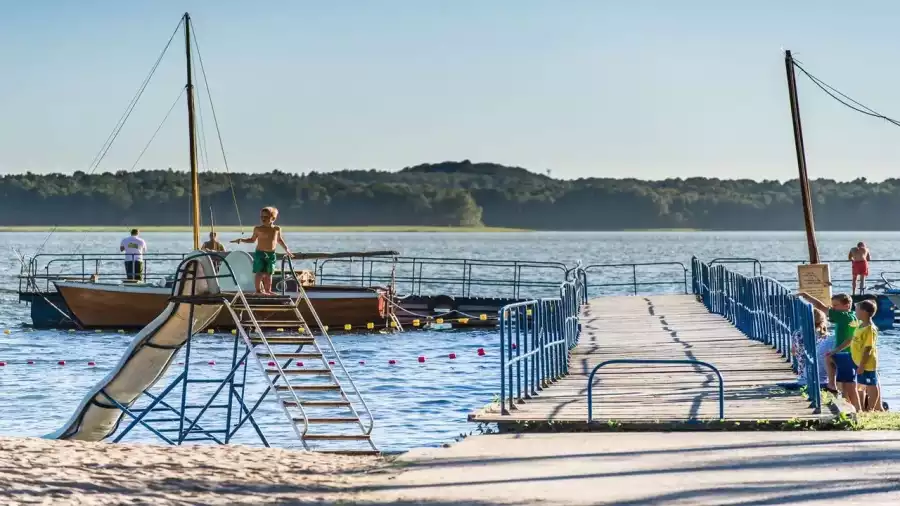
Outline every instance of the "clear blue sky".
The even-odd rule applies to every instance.
[[[193,16],[232,171],[362,168],[395,169],[423,162],[466,159],[517,165],[563,177],[668,177],[707,176],[787,179],[796,174],[781,48],[792,49],[810,72],[885,114],[900,116],[900,40],[897,36],[900,2],[770,1],[437,0],[325,1],[120,1],[6,0],[0,6],[0,173],[85,170],[186,10]],[[876,180],[900,176],[900,128],[847,111],[801,78],[800,93],[811,175],[845,180],[863,176]],[[183,86],[183,40],[177,37],[166,60],[100,170],[129,168]],[[187,167],[184,109],[179,105],[138,168]]]

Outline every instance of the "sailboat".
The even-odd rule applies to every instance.
[[[32,321],[36,327],[56,327],[69,325],[80,328],[141,328],[148,324],[165,308],[171,294],[171,288],[165,284],[125,283],[111,283],[86,274],[83,267],[80,273],[64,273],[42,274],[36,256],[23,262],[23,272],[20,278],[20,299],[32,304]],[[391,299],[394,287],[330,286],[316,286],[311,272],[275,273],[274,283],[287,293],[297,290],[296,283],[301,281],[324,324],[343,329],[386,327],[393,319]],[[200,249],[200,193],[192,57],[191,22],[189,14],[185,13],[179,25],[184,30],[187,78],[185,88],[189,142],[193,247],[195,251]],[[299,255],[300,259],[339,258],[377,256],[398,256],[396,251],[346,253],[319,253]],[[246,260],[249,256],[245,251],[229,252],[226,258],[228,264],[250,268]],[[227,328],[235,325],[229,315],[223,313],[210,327]],[[284,312],[263,313],[257,316],[262,320],[284,318]],[[83,254],[77,254],[82,266],[93,262]],[[39,281],[44,282],[45,288],[39,287]]]

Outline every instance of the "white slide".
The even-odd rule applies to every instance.
[[[114,369],[94,387],[79,404],[74,414],[61,429],[44,437],[48,439],[67,439],[89,441],[100,441],[114,434],[124,414],[110,399],[128,408],[148,389],[161,379],[180,349],[188,339],[190,304],[173,301],[158,316],[138,333]],[[220,286],[217,279],[209,256],[199,255],[187,261],[172,293],[179,295],[212,295],[220,293]],[[207,327],[222,309],[222,305],[194,305],[193,329],[199,330]]]

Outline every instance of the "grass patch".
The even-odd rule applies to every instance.
[[[900,413],[896,412],[864,412],[856,415],[855,430],[900,430]]]
[[[281,228],[286,232],[325,233],[373,233],[378,232],[385,233],[434,232],[470,233],[527,232],[531,230],[522,229],[495,227],[450,227],[428,226],[302,226],[282,225]],[[112,232],[127,233],[133,225],[126,226],[59,226],[54,229],[58,232]],[[143,232],[191,233],[193,229],[189,226],[136,226]],[[49,232],[55,228],[50,226],[0,226],[0,232]],[[227,233],[240,233],[241,227],[237,226],[217,226],[216,231]],[[244,233],[249,233],[254,225],[248,225],[244,227]],[[201,231],[203,235],[208,233],[209,227],[203,227]]]

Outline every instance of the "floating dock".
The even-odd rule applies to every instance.
[[[817,388],[807,397],[782,385],[797,383],[798,371],[806,371],[804,377],[816,384],[816,357],[805,349],[814,349],[810,307],[775,280],[762,277],[748,277],[729,271],[723,265],[713,267],[694,261],[692,283],[695,294],[679,295],[583,297],[576,316],[578,326],[569,325],[559,336],[553,325],[546,327],[539,302],[530,312],[519,311],[522,305],[511,306],[502,323],[501,399],[469,415],[470,422],[499,423],[502,429],[587,430],[593,428],[661,429],[665,426],[720,427],[725,424],[814,423],[832,418],[830,412],[823,414]],[[568,352],[555,358],[552,345],[565,341]],[[798,341],[805,345],[798,355],[792,352]]]

